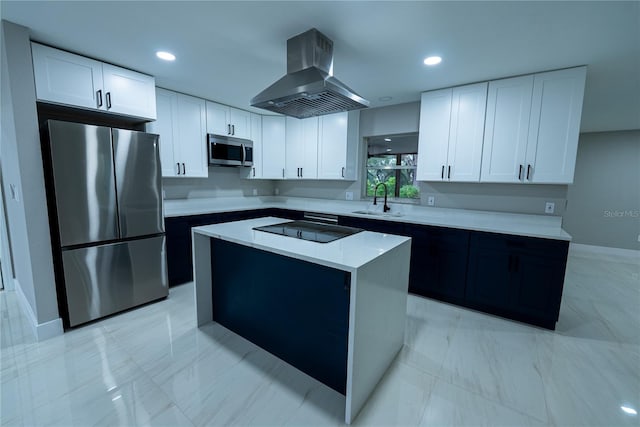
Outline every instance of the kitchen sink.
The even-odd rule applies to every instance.
[[[355,214],[367,215],[385,217],[398,217],[402,216],[402,212],[387,212],[368,210],[359,210],[351,212]]]

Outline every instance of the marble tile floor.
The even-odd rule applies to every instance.
[[[408,426],[495,426],[585,426],[640,426],[640,416],[624,413],[622,406],[640,410],[640,265],[627,260],[571,256],[568,265],[560,320],[553,332],[419,297],[408,297],[406,344],[353,425]],[[192,283],[172,288],[168,299],[94,323],[41,343],[35,342],[13,292],[0,292],[1,347],[0,352],[0,418],[2,426],[128,426],[289,425],[293,426],[342,425],[344,421],[344,397],[215,323],[196,329]]]

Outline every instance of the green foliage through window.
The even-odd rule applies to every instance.
[[[408,154],[382,154],[369,156],[367,160],[367,183],[366,194],[370,197],[374,197],[374,190],[377,185],[381,183],[385,184],[387,188],[389,197],[416,199],[420,198],[419,189],[415,178],[417,153],[410,153]],[[378,186],[376,193],[379,197],[384,195],[384,186]]]

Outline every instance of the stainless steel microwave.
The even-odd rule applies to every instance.
[[[208,147],[209,165],[236,166],[246,166],[248,167],[253,165],[253,143],[251,140],[212,134],[207,134]]]

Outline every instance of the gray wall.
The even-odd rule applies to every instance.
[[[51,247],[36,108],[35,90],[28,28],[2,20],[2,63],[1,84],[2,128],[1,139],[3,190],[6,196],[6,212],[15,270],[14,274],[38,324],[59,319],[53,269]]]
[[[640,250],[640,174],[640,130],[614,132],[588,133],[580,135],[574,183],[568,188],[568,205],[563,220],[563,226],[573,237],[574,243]]]
[[[163,178],[162,182],[166,199],[195,198],[220,197],[233,197],[252,196],[254,188],[260,196],[269,195],[273,195],[274,186],[272,181],[243,179],[242,176],[246,176],[248,169],[227,167],[209,167],[208,172],[208,178]]]

